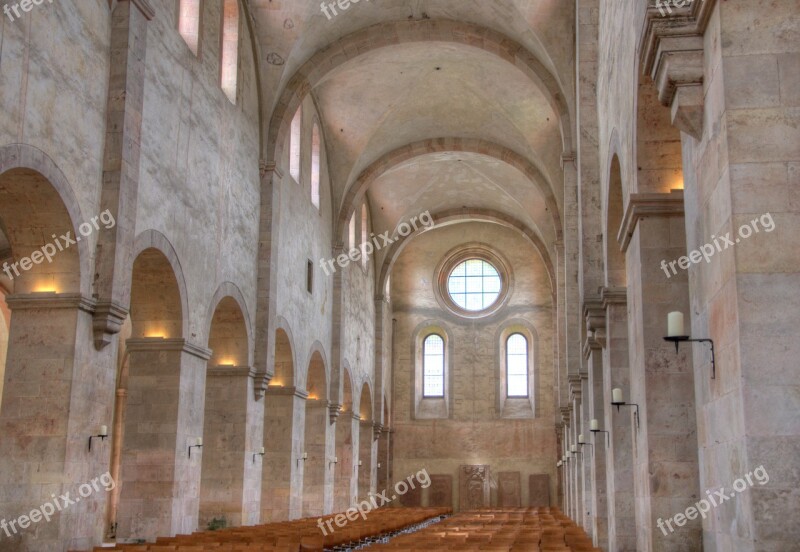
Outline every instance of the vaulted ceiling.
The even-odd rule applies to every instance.
[[[293,111],[310,92],[321,117],[333,190],[335,231],[340,233],[350,213],[366,193],[376,234],[393,229],[402,221],[426,211],[442,213],[481,211],[524,228],[541,242],[543,256],[552,256],[561,228],[563,198],[562,153],[573,149],[574,31],[574,6],[563,0],[363,0],[324,14],[318,0],[250,0],[249,6],[259,41],[266,159],[276,159]]]

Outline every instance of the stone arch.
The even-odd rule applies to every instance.
[[[476,221],[483,221],[496,223],[516,231],[529,241],[539,253],[549,275],[551,291],[555,295],[555,270],[549,252],[541,238],[528,226],[514,218],[494,210],[471,208],[444,211],[431,215],[435,225],[440,226],[448,224]],[[383,260],[376,287],[377,291],[384,289],[393,265],[405,246],[425,229],[421,228],[393,243],[389,248]]]
[[[36,147],[25,144],[14,144],[0,147],[0,179],[6,180],[11,172],[17,170],[19,175],[37,180],[46,181],[59,198],[66,215],[64,222],[69,224],[69,229],[76,236],[78,226],[85,220],[82,214],[80,205],[74,192],[65,175],[53,160],[44,152]],[[91,240],[81,240],[75,245],[77,249],[78,281],[77,290],[87,296],[91,295],[91,272],[92,255],[90,249]],[[4,203],[10,206],[8,198],[4,198]],[[6,233],[7,228],[4,227],[2,232]],[[45,241],[52,241],[45,237]],[[52,224],[52,219],[47,222]]]
[[[362,385],[360,394],[359,405],[359,411],[358,413],[362,421],[373,421],[373,396],[371,387],[369,382],[365,381]]]
[[[329,396],[328,373],[328,364],[321,344],[317,341],[313,344],[309,354],[305,382],[305,389],[309,394],[309,398],[316,397],[317,400],[323,400],[327,401]]]
[[[562,233],[559,209],[550,181],[536,165],[515,151],[495,143],[483,140],[450,137],[423,140],[408,144],[384,155],[363,170],[345,194],[336,222],[334,238],[339,244],[344,243],[350,218],[372,184],[382,175],[394,167],[412,159],[433,153],[454,152],[472,153],[489,156],[504,162],[518,170],[537,186],[545,198],[547,209],[550,213],[555,231],[556,239],[561,239]]]
[[[134,274],[136,261],[142,253],[149,249],[157,250],[168,263],[176,282],[181,310],[182,331],[180,336],[185,338],[189,330],[189,320],[188,295],[186,283],[178,256],[174,248],[167,238],[159,232],[151,229],[143,232],[136,237],[132,254],[134,261]],[[135,287],[135,278],[132,278],[131,309],[133,302],[133,287]]]
[[[289,387],[295,386],[297,383],[294,340],[289,323],[284,317],[276,316],[275,345],[274,374],[269,384]]]
[[[428,20],[422,19],[379,23],[354,32],[319,50],[301,66],[289,80],[277,101],[267,132],[265,159],[272,163],[281,158],[283,145],[291,118],[302,101],[327,74],[349,61],[373,49],[417,42],[445,42],[484,50],[497,56],[524,72],[546,96],[554,112],[559,118],[564,151],[573,151],[572,124],[566,97],[558,80],[535,55],[511,38],[501,33],[473,23],[450,20]]]
[[[619,237],[624,215],[624,195],[621,166],[618,155],[613,155],[609,167],[608,186],[605,201],[604,217],[605,223],[604,234],[605,258],[605,278],[607,287],[626,287],[627,280],[625,254],[622,252]]]
[[[217,289],[209,305],[206,318],[206,324],[204,329],[206,340],[210,339],[212,325],[214,316],[220,304],[224,300],[229,299],[237,304],[242,315],[245,328],[248,347],[247,348],[248,353],[246,359],[242,359],[248,366],[252,366],[253,360],[252,344],[253,342],[253,331],[252,322],[247,308],[247,304],[241,291],[234,283],[225,281]],[[214,348],[209,345],[212,350]]]

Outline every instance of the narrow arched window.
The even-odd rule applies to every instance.
[[[192,52],[196,55],[198,54],[199,44],[201,5],[201,0],[179,0],[178,7],[178,31]]]
[[[425,338],[423,345],[423,397],[428,398],[440,398],[444,397],[444,383],[445,365],[444,340],[439,334],[431,334]]]
[[[312,132],[312,144],[311,167],[311,199],[314,206],[319,210],[320,204],[320,152],[321,148],[320,137],[320,131],[318,126],[315,122]]]
[[[220,70],[221,87],[230,101],[235,104],[237,92],[238,64],[239,20],[238,0],[224,0],[223,8],[222,35]]]
[[[290,142],[289,153],[290,151],[290,175],[294,178],[296,182],[300,182],[300,164],[302,117],[302,109],[298,108],[291,123]]]
[[[362,268],[366,269],[368,265],[368,255],[366,252],[365,244],[367,243],[368,239],[369,228],[368,219],[368,211],[367,207],[366,202],[362,204],[361,223],[361,237],[362,261]]]
[[[506,369],[507,397],[528,397],[529,393],[528,376],[528,341],[526,337],[518,332],[509,336],[506,342]]]

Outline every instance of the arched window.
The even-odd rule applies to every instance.
[[[444,397],[444,379],[445,369],[444,340],[439,334],[431,334],[425,338],[423,345],[423,397],[428,398],[440,398]]]
[[[315,122],[312,132],[312,144],[311,167],[311,199],[314,206],[319,210],[320,204],[320,151],[321,147],[320,138],[320,133],[318,125]]]
[[[223,10],[221,56],[220,65],[220,74],[221,86],[231,103],[236,103],[238,68],[239,13],[238,8],[238,0],[224,0]]]
[[[506,369],[507,397],[517,397],[524,398],[529,396],[528,373],[528,341],[526,337],[519,333],[514,333],[507,338],[506,345]]]
[[[201,6],[201,0],[179,0],[178,7],[178,31],[192,52],[196,55],[198,55]]]
[[[298,108],[291,123],[290,142],[289,152],[290,154],[290,175],[294,178],[296,182],[300,182],[300,163],[301,139],[302,117],[302,108]]]
[[[362,204],[361,223],[361,237],[362,259],[362,268],[366,269],[368,265],[368,256],[366,253],[365,245],[368,241],[369,228],[368,219],[368,210],[366,201]]]

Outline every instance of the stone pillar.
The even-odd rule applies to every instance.
[[[375,490],[375,463],[376,451],[375,440],[373,437],[373,422],[369,420],[361,420],[360,424],[359,439],[359,451],[358,460],[360,464],[358,467],[358,498],[363,499],[367,497],[368,493]]]
[[[95,344],[99,349],[111,343],[112,336],[119,332],[125,319],[130,301],[130,282],[133,260],[141,148],[141,133],[147,53],[148,21],[156,15],[149,3],[139,0],[121,0],[115,4],[111,17],[111,58],[106,119],[106,135],[99,212],[109,211],[117,224],[98,234],[94,289],[97,299],[93,325]]]
[[[390,476],[391,457],[390,450],[390,440],[392,431],[383,427],[377,445],[378,455],[377,478],[377,490],[380,491],[390,488],[391,481]]]
[[[250,367],[217,366],[208,369],[205,397],[204,442],[201,476],[199,529],[203,529],[215,518],[225,518],[228,527],[246,525],[252,518],[252,501],[245,501],[245,478],[253,479],[252,471],[256,470],[260,473],[261,457],[254,456],[258,449],[253,449],[248,438],[248,413],[249,401],[253,400],[252,384],[254,373]]]
[[[610,435],[599,433],[594,434],[594,443],[596,448],[607,447],[606,481],[607,487],[609,526],[609,552],[633,552],[637,550],[634,505],[632,430],[627,420],[631,413],[617,413],[608,400],[603,402],[604,415],[600,420],[601,429],[609,431]],[[606,316],[606,345],[603,351],[603,396],[610,397],[613,388],[629,389],[630,376],[628,342],[628,315],[625,288],[604,288],[602,292],[602,303]],[[624,415],[625,424],[620,421]]]
[[[351,418],[351,433],[353,442],[352,453],[352,464],[350,486],[350,504],[354,504],[360,495],[360,476],[361,470],[358,464],[362,457],[360,445],[362,438],[361,434],[362,428],[361,420],[359,415],[353,412]]]
[[[328,464],[328,438],[329,402],[321,399],[317,400],[307,399],[306,403],[305,418],[304,452],[308,457],[303,463],[303,517],[318,517],[324,514],[327,495],[332,485],[332,476]]]
[[[632,426],[634,430],[634,473],[638,550],[672,550],[676,542],[689,549],[701,549],[701,519],[690,520],[676,532],[665,535],[657,527],[658,519],[670,519],[676,512],[676,504],[685,504],[684,509],[698,501],[699,485],[693,363],[690,344],[685,344],[677,355],[672,343],[665,342],[667,314],[672,311],[689,312],[687,276],[685,272],[667,277],[661,266],[661,262],[679,258],[685,251],[684,223],[682,213],[682,193],[664,194],[631,194],[623,223],[625,235],[631,237],[622,244],[626,252],[629,310],[628,327],[631,374],[630,389],[626,393],[626,401],[640,405],[640,427],[636,426],[631,407],[613,415],[616,425]],[[699,375],[710,379],[708,371]]]
[[[591,435],[589,431],[591,415],[591,406],[589,401],[591,392],[589,385],[588,372],[581,377],[581,413],[580,424],[577,429],[579,436],[583,434],[583,441],[576,440],[577,445],[580,456],[583,487],[582,524],[588,535],[593,538],[594,532],[594,519],[595,511],[593,507],[594,483],[592,475],[591,454],[590,447],[585,447],[579,443],[588,442]]]
[[[296,481],[301,469],[298,460],[302,454],[302,428],[298,439],[298,425],[303,425],[306,393],[293,387],[269,386],[264,397],[264,434],[263,441],[266,452],[263,463],[261,503],[261,523],[284,521],[300,517],[301,504],[298,506],[298,497],[302,497],[302,478],[299,485],[300,490],[298,494]]]
[[[10,295],[5,299],[12,312],[5,376],[4,397],[0,412],[0,517],[11,521],[52,500],[51,494],[58,496],[69,492],[74,500],[81,485],[108,472],[110,453],[109,440],[94,440],[92,450],[88,451],[88,439],[100,425],[112,426],[115,371],[108,368],[114,364],[116,346],[107,348],[99,355],[91,345],[93,302],[79,294],[49,294],[35,293]],[[89,547],[102,541],[105,528],[105,511],[108,493],[101,487],[59,514],[52,522],[34,524],[0,536],[0,544],[7,543],[15,550],[63,550]]]
[[[644,70],[663,79],[655,80],[663,103],[674,113],[673,124],[685,133],[682,137],[686,208],[686,254],[726,237],[736,244],[717,251],[711,260],[690,266],[692,336],[715,339],[717,376],[711,381],[708,345],[697,344],[691,348],[696,374],[702,489],[730,488],[733,482],[760,467],[768,472],[770,481],[756,484],[713,510],[703,524],[705,550],[790,550],[800,539],[800,527],[790,522],[800,507],[800,477],[794,468],[800,439],[797,417],[800,377],[796,360],[800,351],[797,329],[800,319],[795,292],[800,286],[800,262],[796,256],[800,206],[793,198],[798,187],[798,54],[797,40],[785,40],[784,34],[797,28],[797,2],[792,0],[776,1],[763,11],[763,4],[734,0],[724,2],[704,0],[685,13],[676,12],[660,22],[657,10],[648,13]],[[671,67],[687,67],[687,61],[694,61],[690,93],[676,92]],[[694,42],[692,49],[674,39],[676,34]],[[740,31],[756,20],[760,24],[745,33]]]
[[[125,419],[125,430],[121,458],[122,489],[120,495],[117,536],[153,540],[157,537],[190,533],[198,529],[201,470],[203,450],[195,447],[189,457],[189,447],[203,436],[206,366],[212,352],[191,344],[180,338],[139,338],[126,340],[129,357],[128,391]]]
[[[592,527],[593,545],[604,550],[609,550],[608,525],[606,449],[605,443],[594,443],[590,432],[584,427],[584,438],[588,445],[583,446],[584,454],[588,454],[592,481],[592,495],[590,500],[592,515]],[[603,308],[595,308],[592,317],[602,321],[602,329],[597,327],[588,335],[584,352],[587,363],[588,377],[588,393],[587,410],[589,419],[604,420],[605,403],[611,400],[604,397],[603,378],[603,363],[602,346],[605,341],[605,318]]]

